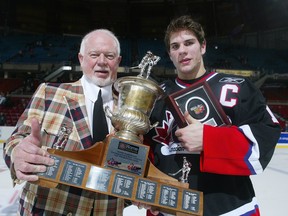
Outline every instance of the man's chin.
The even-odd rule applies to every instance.
[[[98,78],[94,79],[93,77],[92,82],[96,85],[102,87],[107,86],[113,83],[114,82],[110,79],[112,78],[101,79],[103,78]]]
[[[102,87],[110,85],[115,82],[116,78],[113,77],[112,79],[110,76],[105,78],[101,78],[94,76],[90,76],[84,75],[88,81],[89,80],[92,83],[100,87]]]
[[[183,67],[178,70],[179,71],[181,71],[181,73],[186,74],[191,74],[193,70],[193,67],[189,66],[185,66],[187,67]]]

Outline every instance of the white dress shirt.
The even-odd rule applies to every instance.
[[[84,90],[85,102],[86,104],[89,123],[91,134],[93,134],[93,113],[94,103],[96,102],[100,88],[94,84],[89,80],[87,78],[84,74],[80,80]],[[113,103],[112,88],[112,84],[101,88],[102,94],[103,105],[104,111],[106,106],[108,106],[112,112],[113,108]],[[106,116],[107,123],[109,132],[110,134],[112,126],[111,121],[107,116]]]

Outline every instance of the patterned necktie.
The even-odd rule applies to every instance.
[[[103,103],[101,95],[101,90],[100,88],[98,95],[98,97],[94,105],[93,116],[93,142],[95,143],[101,141],[103,141],[108,133],[108,128],[106,118],[103,107]]]

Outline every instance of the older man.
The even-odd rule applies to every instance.
[[[54,161],[49,157],[49,153],[41,147],[58,147],[69,151],[85,149],[91,147],[94,143],[92,135],[92,127],[98,127],[103,128],[103,125],[93,125],[92,121],[93,117],[93,108],[100,89],[102,93],[102,98],[104,106],[113,107],[112,86],[117,77],[117,69],[121,60],[120,51],[120,45],[118,40],[113,33],[105,29],[98,29],[89,33],[83,38],[78,56],[83,71],[83,75],[81,79],[73,83],[51,84],[41,84],[34,94],[30,103],[18,121],[16,129],[12,135],[5,144],[4,155],[6,163],[10,169],[12,177],[15,182],[23,181],[27,181],[22,191],[19,205],[18,214],[23,215],[103,215],[122,215],[124,204],[124,200],[64,185],[58,185],[57,188],[49,189],[32,183],[38,180],[37,173],[46,171],[46,166],[53,165]],[[111,124],[107,118],[109,131],[111,129]],[[65,132],[65,139],[61,137]]]

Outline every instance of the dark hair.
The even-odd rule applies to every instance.
[[[193,32],[197,38],[200,44],[204,44],[203,43],[205,40],[205,33],[200,23],[197,22],[192,19],[191,16],[187,15],[182,15],[184,16],[181,16],[172,20],[171,21],[168,26],[165,33],[165,37],[164,40],[167,51],[169,52],[170,48],[170,37],[172,33],[177,32],[183,30],[187,30]]]

